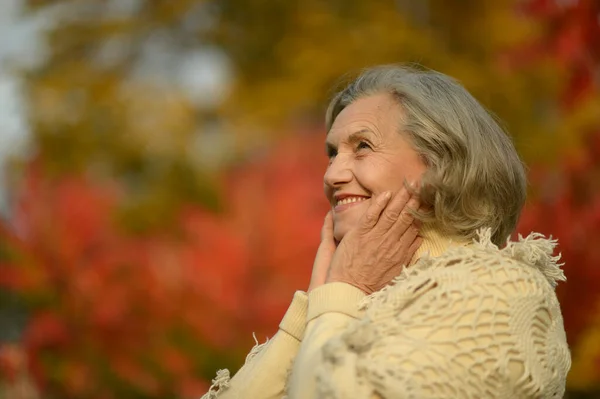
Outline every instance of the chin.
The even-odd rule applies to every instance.
[[[343,239],[346,234],[348,233],[354,228],[359,225],[360,221],[361,214],[354,212],[347,212],[347,211],[340,215],[334,215],[334,224],[333,235],[336,241],[339,242]]]
[[[340,215],[334,215],[334,224],[333,235],[335,239],[339,243],[344,237],[348,233],[360,223],[360,215],[347,213]]]
[[[334,226],[334,228],[333,235],[335,240],[339,243],[343,238],[346,234],[348,230],[342,226]]]

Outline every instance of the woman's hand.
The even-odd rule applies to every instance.
[[[385,286],[394,278],[399,275],[403,267],[409,264],[414,254],[422,242],[422,238],[418,236],[419,229],[418,224],[408,209],[419,210],[419,202],[417,196],[411,196],[407,190],[404,188],[392,198],[391,193],[384,193],[373,199],[372,203],[362,218],[359,225],[348,233],[342,240],[335,251],[325,283],[342,282],[350,284],[369,294],[379,290]]]
[[[333,234],[333,218],[330,210],[326,215],[321,232],[321,241],[315,258],[309,287],[307,292],[308,292],[317,287],[324,284],[326,279],[333,256],[337,246]]]

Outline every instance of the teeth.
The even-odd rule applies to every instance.
[[[349,197],[338,201],[336,205],[342,205],[351,203],[364,201],[367,198],[361,197]]]

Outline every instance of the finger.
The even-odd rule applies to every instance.
[[[412,226],[416,221],[413,213],[418,211],[420,205],[419,198],[413,195],[406,204],[402,210],[399,216],[394,223],[390,230],[392,230],[397,234],[404,234],[410,226]]]
[[[329,241],[333,242],[334,238],[333,233],[334,231],[333,216],[331,211],[329,211],[325,217],[321,232],[321,241]]]
[[[409,248],[408,252],[411,256],[412,260],[416,261],[418,259],[415,259],[415,254],[417,251],[421,246],[423,242],[423,238],[419,236],[417,236],[414,240]]]
[[[391,196],[391,192],[384,192],[378,196],[372,201],[369,207],[361,219],[360,227],[365,231],[371,230],[377,223],[380,218],[381,214],[390,200]]]
[[[423,226],[423,221],[416,218],[413,219],[412,225],[420,231]],[[423,208],[419,208],[418,213],[424,213]]]
[[[419,235],[419,230],[420,230],[417,223],[419,221],[415,220],[406,230],[400,238],[400,242],[408,243],[412,243]]]
[[[389,202],[377,224],[377,228],[383,231],[387,231],[395,224],[409,200],[410,200],[411,196],[406,188],[402,188],[401,190],[397,192]]]
[[[409,248],[409,254],[410,252],[413,256],[423,243],[423,238],[419,236],[417,236]]]

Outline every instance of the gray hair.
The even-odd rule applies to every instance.
[[[527,184],[525,169],[510,138],[497,122],[467,90],[455,80],[438,72],[405,66],[387,65],[367,69],[332,99],[326,113],[326,126],[329,131],[335,119],[344,108],[360,98],[381,93],[390,93],[403,108],[400,130],[410,138],[415,149],[423,158],[427,167],[422,179],[419,194],[422,203],[430,209],[417,215],[424,223],[431,223],[445,233],[474,239],[478,228],[491,228],[493,242],[497,245],[503,245],[514,230],[526,198]]]

